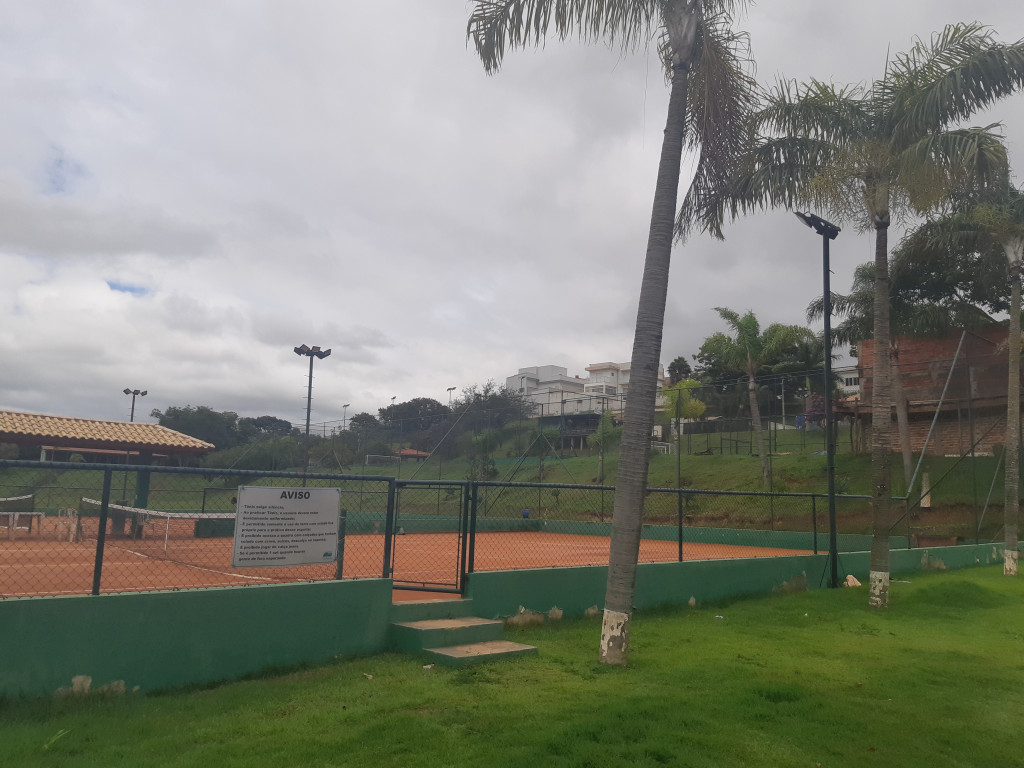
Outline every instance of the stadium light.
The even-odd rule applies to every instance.
[[[143,397],[147,395],[148,391],[144,390],[124,388],[123,393],[132,397],[130,418],[130,422],[134,422],[134,414],[136,397]]]
[[[832,370],[831,318],[832,308],[830,285],[830,264],[829,243],[837,237],[840,228],[814,214],[794,213],[806,225],[822,237],[823,279],[824,361],[825,428],[830,535],[829,533],[830,587],[835,588],[839,587],[835,495],[835,453],[831,390]]]
[[[452,393],[456,388],[457,387],[453,386],[447,388],[448,397],[449,403],[448,402],[449,410],[451,409]]]
[[[343,406],[343,431],[347,429],[347,409],[350,405],[350,403],[344,403]]]
[[[313,362],[315,358],[323,359],[331,354],[331,349],[322,350],[319,346],[308,347],[305,343],[300,346],[294,347],[294,351],[297,355],[309,357],[309,363],[306,416],[305,433],[305,446],[304,473],[308,473],[310,454],[310,427],[311,405],[311,396],[313,372]],[[305,485],[305,477],[302,484]]]

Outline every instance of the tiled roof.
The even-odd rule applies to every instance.
[[[58,443],[63,446],[89,448],[108,448],[124,450],[159,451],[166,453],[205,453],[215,449],[214,445],[153,423],[109,421],[55,416],[0,410],[0,442],[6,442],[37,445]]]

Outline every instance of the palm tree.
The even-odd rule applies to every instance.
[[[765,448],[757,394],[756,376],[765,365],[776,362],[789,350],[795,347],[799,341],[813,339],[813,334],[809,329],[794,325],[772,324],[762,332],[758,320],[751,310],[741,316],[729,308],[715,307],[716,311],[733,331],[733,337],[721,333],[711,336],[704,345],[713,348],[720,359],[728,365],[745,371],[752,424],[755,432],[763,477],[767,481],[769,474],[768,454]]]
[[[890,260],[890,340],[888,356],[898,432],[902,456],[905,482],[909,484],[913,473],[912,449],[909,431],[909,416],[906,399],[903,393],[899,343],[900,336],[939,336],[951,328],[995,321],[983,309],[955,293],[946,294],[940,303],[921,296],[919,276],[913,264],[905,257],[901,246]],[[852,346],[861,341],[872,338],[873,326],[875,269],[873,263],[864,263],[855,268],[850,294],[832,294],[833,313],[844,319],[832,328],[832,338],[834,346]],[[820,319],[825,311],[822,296],[810,302],[807,311],[808,322]],[[874,352],[875,366],[881,358],[879,351]]]
[[[918,40],[909,52],[888,60],[882,78],[867,86],[839,86],[815,80],[802,85],[783,80],[765,94],[765,104],[753,120],[754,147],[741,162],[729,194],[719,198],[689,195],[681,210],[680,229],[695,220],[718,235],[726,212],[733,216],[765,207],[810,205],[823,210],[832,220],[853,221],[875,233],[873,312],[873,336],[877,350],[888,350],[890,334],[888,253],[888,230],[892,220],[933,209],[952,189],[967,183],[984,186],[999,178],[1006,166],[1006,153],[994,126],[963,129],[955,125],[1024,85],[1024,41],[1003,46],[983,27],[975,23],[948,26],[929,41]],[[875,363],[873,381],[871,447],[872,469],[873,538],[870,566],[869,605],[876,607],[888,606],[891,487],[889,426],[892,408],[890,366]]]
[[[1005,446],[1006,455],[1004,475],[1004,575],[1016,575],[1018,568],[1019,478],[1020,443],[1021,303],[1021,264],[1024,247],[1024,192],[1009,184],[1001,188],[985,191],[972,198],[955,200],[948,215],[928,222],[909,235],[902,248],[909,259],[948,263],[953,259],[992,264],[994,258],[1005,256],[1004,268],[990,270],[1009,283],[1010,291],[1009,305],[1007,415]]]
[[[670,79],[668,110],[655,189],[631,361],[630,385],[625,410],[613,515],[613,529],[600,651],[601,662],[624,665],[626,661],[657,385],[682,150],[686,145],[699,151],[697,171],[692,186],[706,194],[730,175],[732,162],[746,137],[743,128],[755,85],[746,71],[746,37],[731,30],[731,10],[745,6],[745,0],[474,0],[467,33],[489,74],[499,69],[507,47],[539,46],[551,31],[561,40],[573,34],[587,41],[607,40],[631,51],[659,34],[661,55]]]

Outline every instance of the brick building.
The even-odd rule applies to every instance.
[[[974,444],[975,453],[991,453],[994,446],[1004,443],[1008,367],[1007,324],[997,323],[953,331],[942,337],[926,338],[896,337],[896,347],[904,398],[907,402],[912,450],[922,451],[937,408],[940,414],[927,453],[934,455],[965,455]],[[838,405],[836,416],[853,421],[861,450],[867,450],[870,428],[874,357],[874,341],[863,341],[858,344],[858,369],[861,390],[859,402]],[[891,426],[893,451],[900,451],[894,406]]]

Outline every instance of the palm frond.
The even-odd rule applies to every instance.
[[[837,156],[837,146],[826,141],[805,137],[787,136],[780,138],[766,138],[759,141],[740,167],[732,182],[730,208],[734,216],[741,212],[780,206],[789,208],[809,198],[809,185]]]
[[[901,177],[901,186],[910,193],[910,201],[920,213],[934,208],[949,195],[950,191],[957,189],[975,191],[1004,186],[1008,177],[1008,164],[1006,148],[1002,141],[1002,135],[997,130],[1000,124],[993,124],[983,127],[957,129],[928,134],[910,145],[896,157],[897,172]]]
[[[901,148],[916,141],[923,134],[940,130],[992,105],[995,101],[1024,87],[1024,39],[1010,44],[998,44],[989,28],[977,23],[949,25],[926,42],[919,39],[910,51],[891,60],[883,83],[876,84],[888,105],[888,112],[894,119],[890,127],[896,147]]]
[[[630,0],[626,2],[615,2],[611,0],[473,0],[471,13],[467,27],[467,39],[472,40],[476,51],[489,75],[499,69],[507,49],[541,45],[552,32],[561,41],[574,34],[587,43],[602,40],[628,51],[651,38],[661,23],[660,4],[657,0]]]
[[[780,80],[764,95],[765,107],[754,117],[757,131],[766,135],[803,136],[834,144],[848,143],[851,139],[870,133],[869,128],[873,120],[862,86],[838,86],[813,79],[807,83],[799,84],[794,81]]]
[[[757,88],[746,34],[732,30],[732,17],[724,12],[704,19],[698,34],[696,60],[690,70],[691,80],[688,89],[688,118],[687,145],[699,150],[697,168],[679,211],[676,228],[677,236],[684,238],[695,224],[721,238],[720,217],[704,201],[720,194],[732,177],[736,159],[742,157],[749,142],[748,117],[756,103]]]

